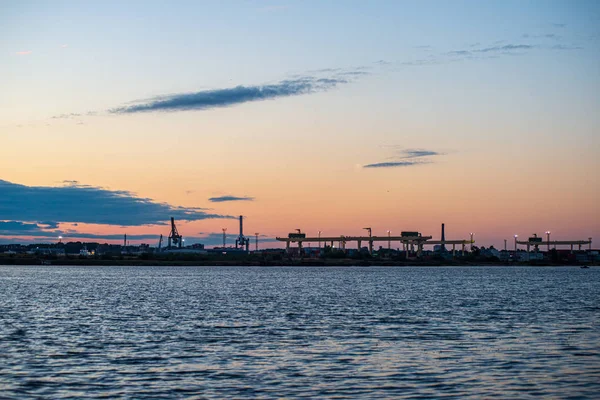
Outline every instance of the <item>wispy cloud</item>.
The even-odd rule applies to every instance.
[[[289,79],[285,79],[278,82],[260,85],[241,85],[234,87],[202,90],[194,92],[155,96],[151,98],[131,101],[103,112],[91,111],[80,113],[65,113],[53,116],[53,119],[77,119],[81,117],[108,114],[117,115],[150,112],[200,111],[233,106],[247,103],[323,92],[334,89],[341,85],[353,82],[363,76],[371,74],[369,66],[358,66],[351,68],[328,68],[310,71],[306,74],[296,75]]]
[[[463,56],[472,54],[472,52],[468,50],[456,50],[454,51],[450,51],[446,53],[447,55],[456,56]]]
[[[363,168],[390,168],[407,167],[429,163],[431,162],[425,161],[396,161],[392,162],[384,162],[368,164],[364,165]]]
[[[97,112],[91,111],[90,112],[82,113],[68,113],[56,115],[50,118],[55,119],[75,119],[81,117],[88,116],[92,116],[97,114]]]
[[[461,50],[453,50],[447,52],[444,54],[452,57],[465,57],[472,58],[476,55],[486,53],[496,53],[513,54],[518,51],[525,51],[533,49],[537,47],[537,46],[526,44],[508,44],[500,46],[500,45],[481,48],[477,49]]]
[[[208,199],[211,202],[220,202],[239,201],[254,201],[255,199],[254,197],[244,196],[240,197],[238,196],[226,195],[228,196],[212,197]]]
[[[57,187],[27,186],[0,180],[0,218],[5,220],[30,221],[83,222],[81,223],[133,226],[163,224],[171,217],[181,220],[190,221],[219,218],[234,218],[230,216],[211,213],[206,209],[195,207],[183,207],[175,206],[165,203],[160,203],[148,198],[141,198],[128,191],[116,191],[88,185],[83,185],[76,181],[67,181],[65,186]]]
[[[32,51],[28,50],[26,51],[19,51],[15,53],[18,55],[28,55],[32,53]]]
[[[341,84],[348,83],[347,79],[340,77],[319,78],[315,77],[302,77],[297,79],[284,80],[274,84],[268,84],[257,86],[239,86],[231,88],[218,89],[156,97],[144,102],[112,109],[108,111],[113,114],[128,114],[142,112],[165,111],[204,110],[215,108],[231,106],[244,103],[287,97],[326,91],[334,88]]]
[[[556,34],[552,33],[547,33],[549,34],[534,34],[536,35],[530,34],[523,34],[522,37],[524,38],[543,39],[549,39],[560,40],[563,38],[562,37]]]
[[[399,63],[400,66],[411,66],[409,67],[416,66],[421,66],[436,65],[444,63],[445,61],[441,59],[431,57],[433,58],[419,59],[411,61],[404,61]]]
[[[444,155],[444,153],[441,153],[436,151],[420,149],[408,149],[402,151],[401,154],[403,154],[403,158],[409,159],[410,158],[416,158],[432,156]]]
[[[306,72],[311,74],[318,73],[333,73],[337,72],[342,71],[342,68],[321,68],[323,69],[310,70]]]
[[[370,75],[370,73],[365,71],[348,71],[344,72],[341,72],[335,75],[338,76],[359,76]]]
[[[521,55],[533,51],[540,51],[547,50],[551,51],[574,50],[582,49],[582,47],[577,45],[568,43],[558,44],[556,43],[563,41],[563,37],[554,33],[546,33],[544,34],[523,34],[522,38],[531,40],[531,43],[508,43],[503,40],[492,42],[487,45],[483,45],[479,42],[470,44],[464,48],[451,50],[436,55],[432,54],[429,58],[418,60],[404,62],[399,64],[406,66],[412,66],[442,64],[452,62],[472,60],[481,60],[501,57],[502,56]],[[554,43],[547,42],[550,40]]]
[[[535,48],[535,46],[527,44],[506,44],[508,45],[487,47],[485,48],[472,50],[472,52],[480,53],[497,52],[508,52],[518,50],[529,50]]]
[[[551,45],[551,49],[556,50],[580,50],[584,48],[582,46],[572,45],[557,44],[552,46]]]
[[[407,167],[425,164],[430,164],[434,162],[426,157],[440,156],[446,154],[437,151],[422,149],[402,149],[400,146],[394,145],[381,146],[397,150],[397,154],[390,158],[394,161],[381,162],[364,165],[363,168],[390,168]]]

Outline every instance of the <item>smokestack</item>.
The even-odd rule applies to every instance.
[[[126,247],[127,245],[127,236],[128,235],[124,234],[124,245],[122,246]]]
[[[445,241],[445,225],[446,224],[442,223],[441,228],[441,240],[444,241]],[[442,251],[444,251],[446,250],[445,246],[446,245],[442,243],[441,248]]]
[[[240,232],[239,234],[241,238],[243,235],[243,217],[241,214],[239,217]]]

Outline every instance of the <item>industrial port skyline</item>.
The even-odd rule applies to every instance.
[[[544,237],[533,232],[528,238],[514,234],[512,238],[503,240],[504,247],[475,242],[475,232],[470,232],[467,238],[447,238],[445,234],[445,223],[441,223],[441,230],[438,241],[431,235],[425,235],[418,231],[400,231],[392,235],[392,230],[386,230],[384,235],[373,234],[372,227],[361,228],[367,234],[351,235],[345,234],[337,235],[325,234],[320,229],[315,236],[298,228],[286,236],[269,237],[256,232],[252,234],[245,233],[243,226],[245,217],[241,215],[238,218],[239,230],[237,234],[227,234],[228,229],[223,227],[219,238],[222,242],[206,241],[202,242],[202,238],[191,238],[186,242],[184,236],[180,234],[174,218],[170,218],[170,230],[168,235],[159,234],[156,247],[146,239],[153,237],[148,235],[141,239],[135,239],[133,245],[131,241],[132,237],[124,233],[121,241],[116,238],[104,242],[114,244],[122,243],[123,247],[139,245],[154,247],[159,251],[163,249],[208,248],[223,249],[232,248],[250,251],[252,243],[254,251],[260,249],[271,248],[276,248],[284,246],[288,252],[293,244],[297,245],[299,249],[312,246],[320,248],[328,245],[333,248],[341,249],[352,248],[362,249],[361,243],[367,244],[369,253],[373,253],[375,243],[381,244],[380,249],[387,243],[387,249],[395,249],[405,251],[411,246],[416,246],[420,251],[426,246],[436,246],[446,250],[451,247],[453,252],[457,249],[464,253],[468,246],[471,251],[473,246],[484,247],[495,247],[501,250],[509,251],[509,243],[515,252],[519,246],[529,249],[533,247],[537,250],[539,246],[546,246],[548,251],[552,248],[564,246],[570,247],[571,251],[575,249],[582,250],[582,246],[588,246],[588,250],[592,250],[592,236],[585,239],[551,239],[551,231],[544,231]],[[86,242],[85,238],[78,238],[75,234],[71,239],[66,235],[59,234],[52,242],[36,242],[40,243],[59,243],[71,241]],[[25,242],[13,241],[7,244],[36,243],[34,239]],[[86,240],[90,242],[101,243],[96,241]],[[163,248],[163,238],[165,243]]]
[[[170,218],[170,231],[168,236],[160,235],[157,247],[148,244],[132,245],[124,234],[122,245],[92,242],[62,242],[63,236],[58,238],[58,243],[22,246],[17,244],[0,245],[0,264],[42,263],[47,265],[78,262],[84,265],[112,265],[120,263],[135,265],[208,265],[283,265],[312,264],[337,266],[350,265],[359,262],[363,265],[406,265],[411,262],[420,265],[472,265],[476,263],[524,265],[544,265],[577,264],[595,264],[600,261],[600,251],[592,248],[592,237],[585,240],[551,240],[551,231],[545,231],[545,239],[537,234],[524,238],[514,235],[514,248],[508,249],[508,240],[504,240],[504,249],[477,245],[472,231],[467,239],[448,238],[445,233],[445,224],[442,222],[439,240],[417,231],[405,231],[392,235],[391,230],[380,236],[369,227],[362,228],[365,233],[361,235],[327,236],[320,230],[316,236],[308,235],[299,228],[283,237],[275,237],[276,242],[285,243],[285,249],[273,248],[272,243],[259,242],[259,232],[254,233],[253,237],[244,233],[244,217],[240,215],[238,235],[234,239],[234,245],[227,245],[227,228],[222,228],[222,246],[208,247],[200,243],[186,244],[185,239],[179,232],[174,217]]]

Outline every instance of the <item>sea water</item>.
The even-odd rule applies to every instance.
[[[108,267],[0,266],[0,398],[113,398],[412,398],[598,398],[600,391],[600,268],[554,267]]]

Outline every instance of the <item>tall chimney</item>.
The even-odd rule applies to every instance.
[[[445,225],[446,224],[442,223],[441,228],[441,238],[442,242],[445,241]],[[446,250],[445,245],[446,244],[442,243],[441,248],[442,251],[444,251]]]
[[[241,214],[239,217],[240,231],[240,233],[239,234],[241,238],[243,235],[243,217]]]
[[[124,245],[122,246],[126,247],[127,245],[127,236],[128,235],[124,234]]]

